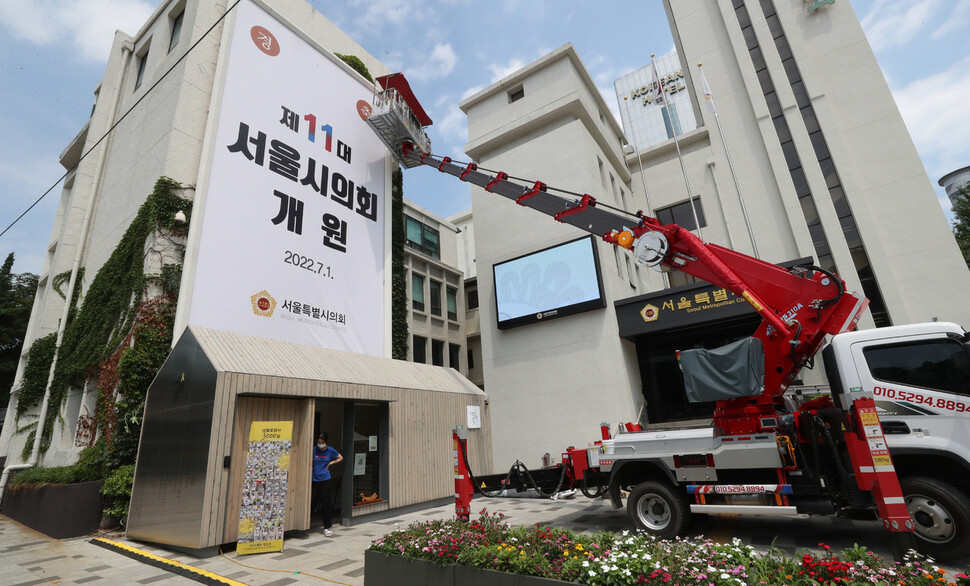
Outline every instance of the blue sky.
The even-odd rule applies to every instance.
[[[566,42],[572,42],[610,105],[615,107],[612,80],[647,63],[651,53],[666,54],[674,47],[660,0],[617,0],[609,4],[561,0],[504,0],[488,2],[469,0],[311,0],[313,5],[392,69],[404,71],[435,124],[429,129],[435,152],[461,157],[467,136],[464,117],[456,105],[465,97]],[[0,145],[0,231],[64,174],[57,157],[87,121],[115,29],[135,34],[159,3],[153,0],[0,0],[0,117],[5,136]],[[970,0],[852,0],[935,188],[938,177],[970,162]],[[40,273],[60,194],[60,185],[0,240],[0,259],[15,251],[15,271]],[[440,215],[448,216],[471,206],[468,187],[425,168],[405,173],[405,196]],[[949,204],[937,186],[943,209],[949,212]]]

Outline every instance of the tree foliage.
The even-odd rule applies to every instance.
[[[0,270],[0,406],[6,406],[9,400],[9,395],[21,354],[38,281],[38,276],[28,272],[17,274],[12,272],[15,256],[12,251],[6,258]]]
[[[970,183],[959,189],[953,199],[954,202],[953,209],[955,216],[953,227],[955,238],[969,268],[970,266]]]

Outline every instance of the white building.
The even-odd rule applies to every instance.
[[[697,124],[685,81],[685,74],[675,52],[656,59],[654,63],[647,65],[616,80],[614,86],[619,105],[622,124],[630,144],[640,148],[649,147],[695,129]],[[659,88],[663,88],[664,96],[659,95]]]
[[[200,178],[208,110],[212,107],[217,64],[227,51],[222,45],[224,20],[187,55],[191,46],[224,15],[231,1],[165,0],[135,35],[116,32],[103,79],[95,90],[91,117],[59,157],[66,170],[79,165],[66,177],[24,344],[25,353],[19,365],[13,389],[17,390],[32,342],[57,330],[65,302],[55,289],[55,276],[71,270],[77,249],[87,277],[81,288],[82,298],[95,275],[114,250],[159,177],[167,176],[185,185],[182,195],[191,199]],[[358,56],[374,77],[391,72],[304,0],[271,0],[270,9],[284,21],[298,24],[301,33],[332,53]],[[72,388],[54,430],[50,449],[42,456],[44,465],[62,465],[74,461],[81,448],[74,445],[78,417],[93,414],[96,391]],[[16,463],[28,434],[15,434],[15,408],[9,408],[0,441],[0,455],[8,455],[7,464]],[[150,254],[146,257],[145,273],[157,272],[161,257]],[[98,146],[94,145],[141,99],[139,106]],[[148,247],[169,254],[169,243],[157,242]],[[351,75],[359,75],[335,57],[332,62]],[[12,393],[10,407],[16,406],[16,392]],[[172,66],[174,70],[154,87]]]
[[[652,66],[617,81],[621,114],[629,127],[626,135],[617,127],[571,44],[560,48],[461,102],[470,129],[466,153],[481,165],[595,197],[628,210],[648,210],[663,221],[699,229],[704,239],[778,264],[808,262],[836,271],[852,290],[863,292],[871,301],[860,328],[945,319],[970,326],[970,309],[965,302],[970,276],[878,64],[849,2],[815,5],[792,2],[664,2],[681,64],[680,75],[668,56],[661,75],[678,86],[676,106],[681,135],[656,122],[656,104],[630,103],[652,87]],[[543,452],[558,454],[569,445],[583,445],[598,437],[597,424],[640,419],[653,424],[708,417],[712,406],[687,403],[674,351],[694,347],[713,347],[752,333],[760,320],[743,304],[717,306],[725,292],[671,272],[669,284],[659,274],[630,267],[626,257],[601,244],[598,250],[607,307],[503,331],[496,324],[492,265],[576,238],[582,233],[473,187],[484,373],[497,432],[493,440],[495,466],[501,468],[517,458],[535,465]],[[696,63],[703,63],[720,120],[706,106]],[[637,116],[652,106],[654,140]],[[659,319],[645,320],[639,312],[649,304],[659,309]],[[817,370],[802,373],[805,384],[825,381]],[[680,147],[691,191],[687,194],[676,147]],[[697,127],[684,123],[688,107]],[[693,224],[692,201],[701,226]]]
[[[411,361],[454,368],[463,374],[468,374],[465,334],[465,296],[458,244],[459,230],[448,221],[419,206],[408,199],[404,199],[405,219],[405,267],[407,272],[408,316]]]
[[[472,195],[484,382],[489,396],[490,416],[500,431],[492,436],[496,467],[503,469],[517,458],[536,464],[541,453],[557,454],[569,445],[585,445],[602,421],[633,420],[642,401],[637,373],[635,347],[617,336],[616,312],[606,308],[507,330],[498,330],[492,269],[494,264],[584,236],[580,230],[553,221],[473,186]],[[486,169],[509,169],[516,176],[535,178],[570,190],[597,194],[599,200],[626,208],[635,207],[629,173],[622,154],[623,134],[572,45],[566,45],[462,101],[460,106],[468,116],[469,140],[465,152]],[[644,272],[638,271],[614,247],[598,241],[596,249],[607,300],[621,299],[644,291]]]
[[[956,192],[963,187],[970,184],[970,165],[950,172],[945,175],[938,180],[938,184],[944,188],[946,193],[952,204],[955,204],[955,200]]]
[[[466,376],[480,388],[484,389],[484,373],[482,365],[482,351],[477,272],[477,266],[475,254],[475,236],[472,209],[447,218],[449,222],[456,227],[458,267],[464,276],[464,296],[465,302],[463,310],[465,315],[466,360],[467,368]]]

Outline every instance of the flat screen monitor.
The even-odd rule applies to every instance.
[[[507,329],[605,307],[605,301],[598,257],[593,236],[587,236],[493,265],[498,329]]]

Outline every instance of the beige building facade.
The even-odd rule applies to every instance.
[[[704,240],[787,266],[805,262],[837,272],[852,290],[863,292],[871,301],[860,328],[938,320],[970,324],[970,310],[964,300],[970,276],[878,64],[849,2],[821,4],[734,0],[730,2],[665,2],[680,65],[672,82],[678,84],[678,108],[689,106],[696,123],[657,141],[635,141],[618,127],[571,45],[563,46],[461,102],[470,133],[465,152],[482,166],[580,193],[631,211],[644,210],[666,222],[676,221],[700,234]],[[496,432],[493,439],[495,465],[500,469],[517,458],[534,466],[542,455],[597,439],[599,422],[639,421],[660,426],[708,419],[712,405],[687,403],[675,350],[717,346],[752,333],[760,320],[742,303],[721,308],[728,293],[673,272],[667,276],[637,268],[629,257],[601,244],[598,250],[607,307],[509,330],[497,328],[492,271],[494,264],[576,238],[583,233],[472,187],[484,373]],[[716,106],[717,120],[705,102],[698,62],[702,64]],[[617,94],[621,109],[657,107],[656,103],[630,102],[638,96]],[[820,369],[803,371],[800,383],[821,384],[826,380]],[[658,308],[649,321],[641,312],[649,305]],[[687,193],[678,147],[690,187]],[[696,225],[690,204],[700,213]]]

